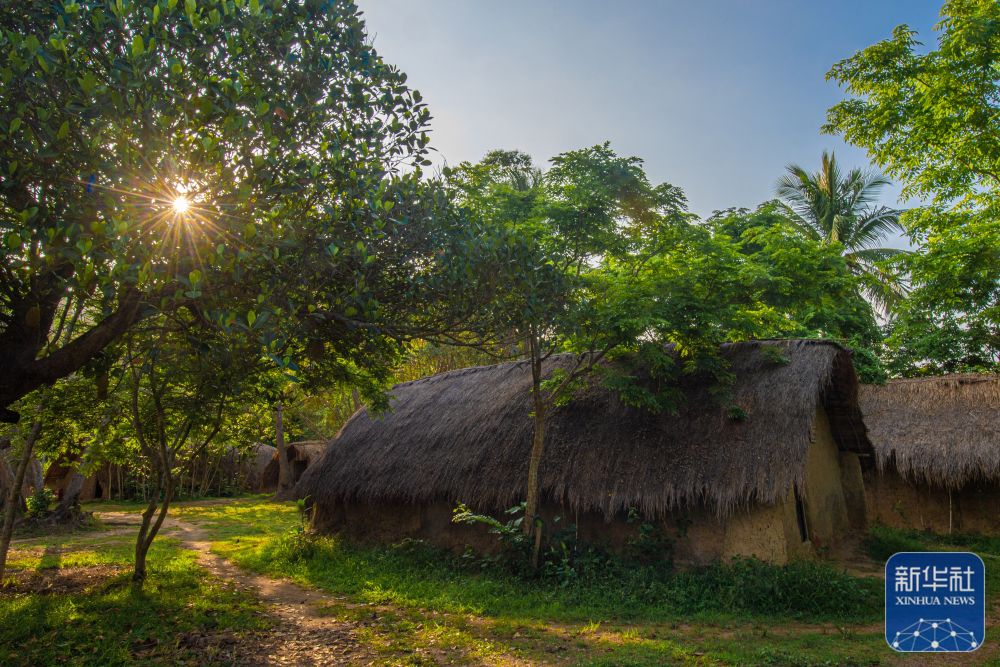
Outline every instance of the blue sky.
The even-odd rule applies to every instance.
[[[789,161],[814,169],[823,149],[833,149],[844,166],[867,166],[866,154],[835,137],[819,134],[828,107],[843,97],[837,86],[823,77],[833,63],[883,38],[898,24],[908,23],[930,45],[940,6],[940,0],[846,0],[834,2],[742,0],[633,1],[543,0],[359,0],[377,51],[408,74],[410,84],[421,91],[434,114],[432,144],[449,164],[479,159],[491,148],[521,149],[541,163],[557,153],[609,140],[620,154],[642,157],[651,180],[679,185],[687,193],[691,210],[700,215],[731,206],[753,206],[773,196],[773,185]],[[898,187],[886,192],[885,203],[895,205]]]

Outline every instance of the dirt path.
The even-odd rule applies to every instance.
[[[243,646],[232,647],[226,652],[236,658],[236,664],[245,666],[272,665],[303,667],[323,665],[365,665],[374,663],[374,655],[357,640],[355,632],[359,624],[332,618],[322,613],[322,606],[343,603],[343,601],[318,591],[301,587],[295,584],[245,571],[211,552],[211,543],[205,531],[197,526],[168,516],[160,533],[178,539],[184,547],[195,552],[200,565],[216,577],[234,583],[238,588],[248,591],[267,606],[267,615],[276,625],[262,636],[255,635]],[[141,518],[133,512],[100,512],[100,518],[107,526],[114,526],[113,531],[130,530],[139,524]],[[185,638],[189,643],[197,644],[200,638]]]
[[[267,605],[272,618],[279,622],[263,643],[255,639],[253,644],[257,654],[245,664],[284,665],[354,665],[371,663],[373,656],[363,648],[354,636],[355,624],[321,615],[319,606],[337,601],[328,595],[287,582],[247,572],[210,552],[211,545],[201,528],[174,519],[167,526],[169,534],[180,539],[185,547],[198,553],[198,563],[216,577],[234,582],[241,588],[252,590],[256,597]]]

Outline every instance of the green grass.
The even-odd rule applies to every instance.
[[[669,573],[654,567],[608,565],[567,584],[555,579],[524,579],[494,565],[483,569],[424,546],[408,545],[386,548],[361,547],[330,537],[307,539],[287,534],[229,555],[238,563],[253,570],[287,576],[311,586],[346,595],[370,604],[386,604],[495,617],[566,622],[594,620],[664,621],[697,619],[768,618],[796,619],[814,622],[830,620],[875,620],[881,615],[881,583],[873,579],[859,579],[839,572],[831,566],[806,562],[779,567],[749,559],[689,572]]]
[[[388,604],[447,612],[480,614],[492,617],[558,621],[617,620],[665,621],[698,618],[778,618],[817,621],[837,620],[874,621],[882,614],[881,584],[878,580],[853,577],[825,564],[802,562],[783,567],[745,560],[689,572],[669,573],[658,567],[604,563],[572,582],[549,578],[527,580],[498,566],[469,562],[418,543],[405,543],[390,547],[364,547],[330,537],[300,538],[294,531],[300,520],[292,503],[245,502],[237,504],[180,508],[178,516],[210,529],[216,552],[251,570],[290,578],[307,585],[344,595],[371,604]]]
[[[971,534],[959,534],[945,535],[922,531],[898,529],[880,525],[871,527],[864,543],[867,552],[875,560],[884,562],[895,553],[909,551],[966,551],[976,553],[983,559],[986,570],[987,594],[995,599],[1000,593],[1000,537]]]
[[[55,582],[62,582],[80,574],[80,568],[100,568],[100,575],[78,587],[50,593],[0,593],[0,665],[73,665],[215,664],[210,650],[188,648],[184,637],[248,631],[264,627],[259,606],[252,597],[208,576],[196,563],[195,554],[180,547],[176,539],[157,538],[149,554],[150,576],[141,592],[134,589],[129,579],[134,534],[111,536],[76,534],[34,538],[16,543],[9,566],[16,570],[57,571]]]
[[[876,664],[890,656],[876,625],[882,613],[881,581],[851,577],[826,564],[800,563],[783,568],[752,561],[665,576],[643,568],[609,568],[604,576],[583,577],[566,585],[551,579],[527,580],[496,566],[481,567],[415,543],[386,547],[365,547],[326,537],[307,539],[295,535],[301,519],[292,503],[245,501],[227,505],[181,507],[177,516],[199,524],[211,534],[214,551],[249,569],[327,591],[345,602],[331,605],[327,613],[348,621],[364,623],[357,636],[389,664],[426,664],[427,653],[443,646],[464,656],[454,664],[515,658],[542,663],[554,658],[580,665],[738,664],[753,665]]]
[[[331,593],[321,613],[350,624],[353,640],[370,650],[376,665],[551,663],[598,666],[707,665],[873,665],[906,663],[886,647],[881,633],[881,580],[853,577],[826,564],[800,563],[781,568],[750,561],[674,574],[611,562],[571,580],[555,578],[524,579],[499,566],[457,558],[413,542],[392,547],[364,547],[330,537],[308,538],[296,532],[301,522],[294,504],[246,497],[233,502],[183,502],[171,509],[172,516],[201,526],[213,541],[214,551],[249,569]],[[134,600],[123,577],[95,589],[60,597],[35,595],[20,601],[0,597],[0,664],[7,664],[18,647],[14,664],[53,664],[63,660],[75,664],[208,663],[204,652],[191,656],[177,639],[193,632],[243,632],[260,626],[254,601],[204,576],[175,541],[160,538],[154,543],[153,576],[144,598]],[[134,533],[119,535],[88,533],[37,538],[19,542],[15,562],[31,569],[129,562]],[[1000,584],[1000,540],[971,536],[940,536],[875,527],[865,545],[877,560],[898,550],[959,549],[976,551],[987,562],[990,591]],[[1000,632],[990,628],[979,662],[990,665]],[[141,511],[139,504],[110,503],[105,511]],[[22,617],[38,619],[18,627]],[[94,633],[81,630],[93,623]]]

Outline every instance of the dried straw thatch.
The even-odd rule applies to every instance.
[[[651,413],[625,405],[609,391],[594,386],[551,415],[541,473],[542,494],[581,512],[596,510],[608,517],[633,506],[648,516],[660,516],[679,506],[707,503],[722,515],[743,504],[782,501],[793,485],[804,483],[806,457],[817,407],[821,401],[829,414],[840,449],[868,453],[869,447],[856,403],[857,382],[848,351],[833,343],[818,341],[777,341],[727,345],[723,350],[737,378],[730,403],[720,403],[709,394],[709,383],[689,376],[680,386],[685,396],[677,415]],[[320,504],[344,499],[405,502],[460,501],[484,511],[500,511],[524,498],[532,427],[530,412],[530,370],[525,361],[460,370],[396,386],[392,393],[392,413],[373,420],[364,409],[354,415],[318,462],[308,468],[295,493]],[[732,418],[732,404],[747,413],[744,420]]]
[[[864,385],[860,392],[860,404],[880,469],[894,468],[904,477],[912,481],[955,489],[975,481],[990,482],[1000,480],[1000,375],[954,374],[936,377],[894,380],[884,386]]]
[[[308,467],[319,459],[327,446],[328,442],[317,440],[291,442],[285,446],[286,458],[290,466],[289,470],[292,484],[296,483]],[[270,448],[273,452],[271,458],[261,472],[262,487],[269,490],[277,488],[279,481],[279,456],[276,448]],[[281,494],[287,497],[288,489]]]
[[[325,449],[328,443],[321,440],[312,440],[308,441],[300,441],[291,443],[286,446],[287,455],[289,460],[301,462],[308,464],[316,461]]]

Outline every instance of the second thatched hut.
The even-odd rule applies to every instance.
[[[883,386],[866,385],[861,388],[860,404],[877,458],[877,468],[865,472],[869,515],[875,521],[891,526],[941,532],[973,532],[1000,535],[1000,375],[953,374],[944,376],[894,380]]]
[[[625,405],[611,392],[595,384],[551,415],[541,471],[542,512],[549,525],[573,525],[580,540],[621,550],[636,535],[630,514],[659,527],[672,542],[675,558],[680,562],[703,563],[735,556],[752,556],[778,563],[842,545],[853,531],[866,523],[860,459],[871,455],[857,406],[857,381],[848,350],[823,341],[778,341],[727,345],[722,349],[736,377],[729,400],[716,400],[706,379],[686,376],[679,387],[683,395],[676,414],[653,414]],[[392,390],[391,413],[378,418],[361,409],[299,481],[295,494],[312,502],[314,528],[325,531],[342,531],[356,538],[390,542],[411,536],[457,550],[470,546],[484,552],[496,548],[496,539],[481,526],[456,525],[451,519],[456,502],[497,517],[524,498],[531,438],[530,369],[524,361],[456,371],[399,385]],[[555,358],[549,367],[568,361]]]

